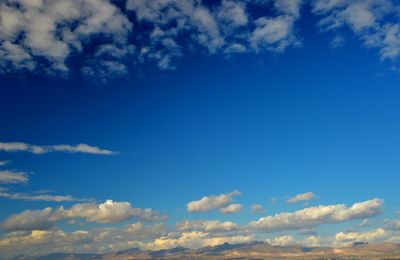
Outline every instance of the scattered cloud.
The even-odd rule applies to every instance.
[[[54,209],[50,207],[42,210],[27,210],[11,216],[2,223],[1,227],[6,230],[13,231],[50,229],[59,221],[69,219],[82,218],[89,222],[93,222],[102,224],[106,224],[122,222],[134,218],[141,221],[161,221],[166,219],[166,217],[151,209],[133,208],[129,202],[115,202],[111,200],[108,200],[101,204],[93,203],[84,203],[76,204],[69,208],[60,207]]]
[[[277,246],[287,246],[291,245],[296,244],[296,241],[292,236],[288,235],[282,235],[284,236],[280,236],[273,239],[268,239],[267,242],[272,245]]]
[[[80,153],[95,154],[104,155],[112,155],[117,153],[115,152],[86,144],[70,145],[48,145],[44,146],[34,145],[29,144],[20,142],[0,142],[0,151],[7,152],[27,152],[35,154],[44,154],[52,152],[57,152]]]
[[[147,249],[155,249],[157,250],[162,249],[173,248],[179,246],[190,248],[198,248],[208,246],[214,246],[222,244],[226,242],[231,244],[242,243],[252,241],[255,237],[248,235],[222,236],[212,236],[207,232],[191,231],[193,232],[184,232],[175,237],[163,237],[155,240],[147,245]]]
[[[275,204],[277,202],[277,198],[276,197],[272,197],[269,199],[269,203],[271,204]]]
[[[353,33],[359,37],[366,47],[378,48],[381,59],[387,59],[392,60],[397,59],[400,55],[400,27],[396,21],[398,18],[398,6],[395,1],[387,0],[372,0],[364,1],[360,0],[352,1],[334,1],[316,0],[312,2],[312,12],[320,16],[321,18],[318,24],[322,31],[332,31],[336,32],[342,28],[348,27]],[[339,43],[344,41],[339,37]]]
[[[6,160],[0,160],[0,166],[4,166],[10,162]]]
[[[220,212],[224,214],[226,214],[237,213],[241,211],[243,207],[241,204],[231,204],[225,207],[220,208],[219,211]]]
[[[215,232],[232,231],[238,229],[238,225],[235,223],[230,221],[226,221],[222,222],[218,220],[196,220],[192,221],[187,220],[180,222],[179,221],[176,225],[177,229],[180,230],[186,231],[190,230],[194,230],[208,232]]]
[[[311,192],[305,192],[307,193],[298,194],[293,197],[290,198],[285,202],[290,203],[296,203],[302,201],[307,201],[312,199],[315,198],[315,194]]]
[[[2,23],[0,30],[0,70],[6,73],[15,70],[37,71],[44,68],[44,72],[51,74],[58,73],[67,74],[71,71],[70,62],[77,57],[83,62],[78,71],[89,77],[95,75],[105,80],[109,77],[127,74],[130,66],[136,66],[145,62],[155,63],[162,70],[175,69],[174,59],[194,51],[212,54],[220,53],[229,56],[239,53],[262,52],[281,53],[290,48],[301,46],[301,39],[298,35],[297,22],[301,17],[303,5],[309,9],[320,18],[318,25],[322,32],[331,31],[337,36],[330,43],[334,47],[342,46],[344,39],[338,30],[347,27],[356,34],[367,47],[379,48],[379,57],[390,60],[397,59],[400,55],[400,26],[397,21],[399,5],[394,0],[357,0],[353,1],[343,0],[334,1],[318,0],[311,1],[307,6],[305,0],[244,1],[224,0],[210,5],[194,0],[181,1],[177,0],[127,0],[124,7],[110,0],[62,0],[54,2],[49,0],[31,1],[10,0],[0,3],[0,19]],[[267,15],[260,16],[251,12],[255,7],[268,9]]]
[[[188,213],[189,212],[204,212],[209,211],[213,209],[219,209],[223,208],[233,200],[233,196],[241,195],[242,194],[238,191],[234,191],[229,193],[224,194],[207,196],[204,197],[199,200],[190,202],[186,205]],[[232,206],[237,209],[238,206]]]
[[[40,201],[57,202],[78,201],[82,201],[82,199],[78,199],[70,195],[59,195],[39,194],[15,193],[9,192],[8,190],[0,190],[0,197],[1,197],[14,200],[35,201]]]
[[[28,183],[29,179],[28,174],[24,172],[19,171],[5,170],[4,171],[0,171],[0,184],[24,184]]]
[[[362,233],[354,232],[347,232],[349,233],[340,232],[336,234],[334,244],[344,244],[352,242],[372,242],[387,236],[386,231],[382,228],[378,228],[378,229],[371,231]]]
[[[389,230],[396,230],[400,231],[400,220],[386,220],[385,223],[385,228]]]
[[[257,204],[253,204],[252,203],[251,208],[252,213],[263,212],[265,211],[263,207],[261,206],[263,205]]]
[[[249,222],[249,228],[265,232],[272,231],[294,229],[300,229],[309,228],[317,225],[342,222],[354,219],[362,219],[379,215],[382,211],[383,201],[379,199],[375,199],[366,201],[353,204],[350,208],[342,204],[312,207],[306,208],[292,213],[286,212],[280,213],[273,216],[269,216],[261,218],[257,221]]]

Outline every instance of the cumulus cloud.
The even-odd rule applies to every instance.
[[[381,214],[383,205],[383,201],[379,199],[375,199],[371,200],[353,204],[350,208],[342,204],[322,206],[311,207],[290,213],[291,212],[285,212],[274,215],[261,218],[258,220],[249,223],[249,227],[256,230],[268,232],[272,231],[294,229],[298,229],[309,228],[317,225],[342,222],[354,219],[363,219]]]
[[[186,231],[187,230],[195,230],[209,232],[213,232],[232,231],[238,229],[238,225],[235,223],[230,221],[226,221],[222,222],[218,220],[197,220],[193,221],[185,220],[186,221],[178,222],[176,225],[177,229]]]
[[[241,211],[243,207],[241,204],[237,204],[237,203],[235,204],[231,204],[225,207],[220,208],[219,211],[220,212],[224,214],[226,214],[237,213]]]
[[[37,230],[45,230],[49,229],[53,227],[55,222],[63,218],[53,209],[49,207],[42,210],[27,210],[22,212],[18,214],[15,214],[6,219],[1,225],[1,228],[8,231],[13,231],[18,230],[16,231]]]
[[[200,200],[189,202],[186,206],[188,212],[205,212],[214,209],[219,209],[223,208],[233,200],[232,196],[240,195],[242,194],[238,191],[234,191],[229,193],[217,195],[206,196],[200,199]],[[233,206],[236,207],[238,206]]]
[[[3,2],[0,6],[0,68],[5,72],[22,69],[32,71],[44,68],[46,72],[52,73],[57,72],[66,73],[70,71],[69,62],[76,57],[80,58],[83,65],[77,69],[86,75],[95,75],[104,78],[109,74],[117,75],[126,74],[130,66],[144,62],[155,62],[160,69],[174,69],[173,59],[193,50],[199,50],[210,54],[223,53],[229,55],[251,51],[263,51],[282,52],[289,47],[298,44],[292,27],[299,16],[303,0],[275,0],[273,7],[275,11],[268,16],[254,18],[249,12],[250,1],[223,0],[212,5],[205,4],[201,1],[193,0],[182,1],[178,0],[127,0],[124,8],[110,0],[65,0],[55,1],[45,0],[31,1],[11,0]],[[269,1],[259,1],[254,3],[270,9]],[[94,56],[86,53],[94,50]]]
[[[162,249],[171,248],[179,246],[190,248],[198,248],[208,246],[214,246],[222,244],[226,242],[227,243],[235,244],[238,243],[249,242],[255,238],[252,236],[241,235],[229,236],[212,236],[207,232],[194,231],[190,232],[184,232],[176,237],[167,237],[169,236],[159,238],[148,244],[146,248],[153,249]]]
[[[24,184],[28,183],[29,179],[28,173],[17,171],[3,170],[5,171],[0,171],[0,184]]]
[[[334,243],[340,243],[361,242],[372,242],[382,238],[386,236],[386,232],[383,228],[379,228],[377,229],[372,231],[361,233],[355,232],[351,232],[343,233],[345,232],[340,232],[335,235],[335,239]]]
[[[280,236],[273,239],[267,239],[266,241],[270,244],[274,246],[287,246],[292,245],[296,243],[296,241],[292,236],[288,235],[283,235],[285,236]]]
[[[57,152],[80,153],[95,154],[104,155],[112,155],[117,153],[115,152],[86,144],[70,145],[48,145],[44,146],[34,145],[29,144],[20,142],[0,142],[0,151],[9,152],[27,152],[35,154],[43,154],[53,152]]]
[[[133,208],[129,202],[117,202],[110,200],[108,200],[103,203],[82,203],[76,204],[69,208],[60,207],[55,209],[51,208],[47,208],[43,210],[27,210],[21,213],[12,215],[1,224],[3,229],[16,231],[23,230],[35,230],[48,229],[53,227],[57,221],[68,219],[82,218],[89,222],[93,222],[103,224],[116,223],[125,221],[132,218],[135,218],[142,221],[161,221],[166,219],[166,216],[161,215],[156,211],[149,209]]]
[[[302,201],[307,201],[313,199],[315,196],[315,194],[311,192],[305,192],[307,193],[298,194],[291,198],[287,199],[287,203],[296,203]]]
[[[102,35],[108,37],[110,42],[124,42],[133,26],[121,10],[107,0],[87,0],[53,1],[47,0],[29,1],[11,0],[2,2],[0,6],[0,18],[2,26],[0,28],[0,67],[6,68],[11,66],[17,69],[24,69],[32,70],[38,67],[38,57],[44,58],[50,65],[49,70],[62,71],[69,71],[66,62],[68,57],[74,53],[80,53],[84,48],[85,43],[89,41],[96,35]]]
[[[398,5],[395,1],[387,0],[366,0],[368,1],[358,0],[353,1],[345,0],[335,1],[315,0],[312,3],[312,11],[322,18],[318,24],[322,31],[338,31],[342,28],[347,27],[359,37],[366,47],[371,47],[378,48],[381,59],[397,59],[400,55],[400,50],[399,46],[400,38],[398,20]]]
[[[258,204],[255,204],[251,205],[251,211],[254,213],[260,212],[264,212],[264,207],[263,209],[262,205]]]

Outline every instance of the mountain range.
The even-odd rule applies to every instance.
[[[19,256],[13,259],[15,260],[101,260],[150,259],[388,259],[400,259],[400,244],[390,243],[373,244],[358,242],[352,244],[346,247],[339,248],[325,247],[305,247],[300,245],[282,246],[274,246],[264,242],[256,242],[236,244],[231,244],[225,243],[214,247],[209,246],[198,249],[191,249],[183,247],[178,247],[156,251],[145,251],[138,248],[133,248],[111,253],[101,254],[56,253],[49,254],[44,256]]]

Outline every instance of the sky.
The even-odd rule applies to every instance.
[[[55,252],[109,252],[135,247],[148,250],[156,250],[181,246],[192,248],[257,240],[276,245],[334,246],[341,247],[353,242],[400,242],[399,160],[400,102],[400,6],[397,1],[385,0],[224,0],[220,1],[174,0],[59,0],[6,0],[0,6],[0,258],[8,258],[20,254],[37,255]]]

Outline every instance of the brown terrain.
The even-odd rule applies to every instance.
[[[361,243],[355,243],[346,247],[341,248],[321,247],[305,247],[300,245],[286,246],[272,246],[264,242],[249,242],[251,243],[233,244],[224,244],[212,247],[206,247],[194,250],[181,247],[177,247],[172,249],[156,251],[143,251],[137,248],[128,249],[122,251],[105,254],[79,254],[57,253],[36,257],[21,256],[14,258],[20,260],[27,259],[50,260],[72,260],[101,259],[105,260],[134,259],[255,259],[351,259],[400,259],[400,244],[390,243],[375,244]]]

